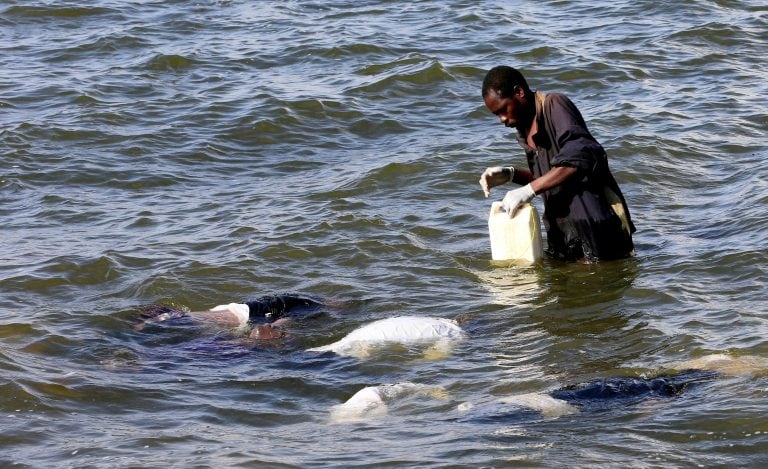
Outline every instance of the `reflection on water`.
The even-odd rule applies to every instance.
[[[640,261],[635,258],[592,264],[553,264],[542,271],[541,286],[537,302],[550,302],[559,309],[567,310],[571,308],[589,307],[598,310],[614,305],[622,298],[626,290],[632,286],[640,271]]]
[[[497,304],[510,307],[507,319],[498,321],[501,327],[512,332],[500,336],[495,358],[498,365],[505,369],[514,369],[518,375],[550,382],[560,377],[589,376],[593,370],[607,371],[621,368],[639,359],[647,349],[649,341],[654,343],[657,332],[648,328],[641,314],[627,311],[623,299],[626,291],[632,287],[642,265],[636,258],[626,260],[593,264],[564,264],[548,261],[540,265],[494,268],[476,273]]]
[[[510,265],[504,266],[491,264],[494,268],[475,272],[482,284],[491,294],[494,302],[500,305],[517,306],[534,305],[539,295],[543,282],[543,269],[537,265]]]
[[[567,264],[546,260],[542,263],[531,265],[514,265],[492,262],[489,269],[474,272],[492,295],[496,304],[512,306],[534,306],[538,308],[547,305],[564,310],[586,307],[599,310],[609,307],[623,297],[626,290],[632,286],[640,271],[640,261],[635,258],[630,259],[592,264]]]

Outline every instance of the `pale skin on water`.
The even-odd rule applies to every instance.
[[[527,144],[535,149],[533,138],[537,132],[537,124],[534,118],[535,114],[535,103],[529,100],[521,87],[516,87],[512,97],[508,98],[501,97],[495,90],[491,90],[484,99],[485,106],[499,118],[500,122],[507,127],[512,127],[527,135]],[[538,194],[558,186],[566,181],[576,173],[576,168],[570,167],[555,167],[535,180],[531,171],[527,169],[515,168],[515,182],[524,185],[530,183],[534,192]],[[490,189],[496,186],[504,184],[510,181],[510,173],[506,171],[499,172],[493,170],[496,168],[487,168],[481,176],[479,182],[487,198],[490,194]]]
[[[190,316],[197,320],[212,323],[222,327],[237,327],[241,325],[239,316],[233,311],[227,308],[215,309],[217,310],[210,310],[194,312],[189,312]],[[264,340],[281,338],[285,336],[285,332],[282,328],[290,322],[290,318],[281,318],[271,323],[259,324],[254,324],[247,339],[255,339]]]

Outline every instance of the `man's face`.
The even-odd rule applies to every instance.
[[[501,97],[495,90],[491,90],[484,99],[485,105],[492,113],[498,117],[501,123],[508,127],[513,127],[518,129],[518,131],[524,131],[528,129],[521,127],[530,124],[529,113],[527,112],[524,94],[520,88],[516,87],[515,94],[511,97]]]

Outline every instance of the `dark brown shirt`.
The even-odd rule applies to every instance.
[[[554,167],[564,166],[576,168],[577,173],[559,186],[542,193],[545,208],[543,219],[548,241],[547,255],[557,258],[571,260],[585,258],[590,261],[623,258],[633,254],[634,248],[631,235],[635,231],[625,199],[608,166],[607,156],[603,148],[590,133],[582,116],[574,104],[564,95],[555,93],[546,95],[536,92],[536,115],[538,130],[533,139],[536,147],[532,148],[526,144],[526,135],[518,134],[518,141],[525,150],[529,168],[537,179]]]

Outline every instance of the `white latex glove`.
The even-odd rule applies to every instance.
[[[486,198],[489,196],[491,188],[505,183],[511,181],[514,174],[514,167],[505,167],[497,166],[495,167],[490,167],[485,170],[481,176],[479,182],[484,192]]]
[[[513,217],[518,208],[523,204],[530,202],[536,195],[530,184],[507,192],[502,202],[503,206],[510,218]]]

